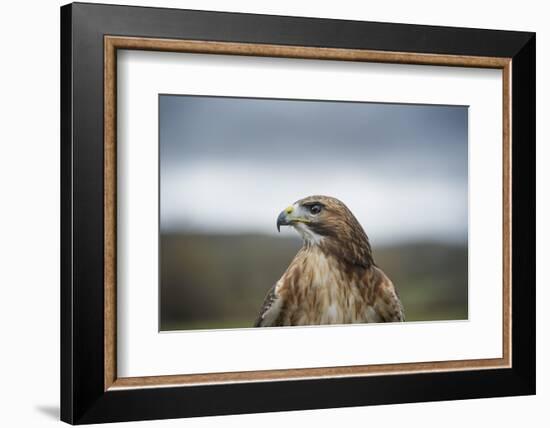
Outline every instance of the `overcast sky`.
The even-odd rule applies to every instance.
[[[468,154],[467,107],[335,102],[160,95],[161,230],[207,233],[257,233],[276,234],[276,218],[280,211],[298,199],[313,194],[323,194],[340,198],[356,215],[373,242],[386,243],[416,240],[465,241],[467,237],[467,180]],[[293,232],[285,230],[283,236]]]

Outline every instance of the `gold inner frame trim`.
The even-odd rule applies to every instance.
[[[374,375],[392,375],[397,374],[505,368],[511,367],[511,324],[511,192],[512,176],[511,153],[511,58],[431,54],[279,45],[128,37],[105,36],[104,41],[104,390],[151,387],[188,386],[210,384],[292,380],[320,378],[358,377]],[[116,153],[116,123],[117,49],[271,57],[366,62],[467,67],[501,69],[503,85],[503,276],[503,320],[502,327],[503,341],[502,358],[371,365],[217,373],[117,378],[116,355],[117,330],[116,317],[116,190],[117,186]]]

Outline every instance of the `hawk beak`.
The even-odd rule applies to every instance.
[[[277,229],[279,233],[280,231],[280,226],[285,226],[290,224],[289,220],[288,222],[287,212],[288,211],[284,210],[279,215],[277,219]]]
[[[284,226],[292,224],[291,223],[291,219],[289,219],[289,215],[294,211],[294,207],[293,206],[289,206],[284,210],[280,213],[277,219],[277,228],[279,233],[280,231],[280,226]]]

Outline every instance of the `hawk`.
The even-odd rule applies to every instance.
[[[404,311],[394,284],[375,263],[368,237],[359,222],[345,204],[335,198],[326,196],[310,196],[296,202],[281,212],[277,219],[277,227],[280,232],[280,226],[292,226],[302,237],[303,245],[279,280],[268,292],[256,321],[255,327],[290,326],[357,323],[393,322],[404,321]]]

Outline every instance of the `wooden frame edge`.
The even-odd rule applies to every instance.
[[[106,35],[104,41],[104,296],[104,391],[110,390],[142,388],[270,381],[285,381],[305,379],[353,377],[467,370],[510,368],[512,360],[511,313],[511,186],[512,182],[511,149],[511,89],[512,75],[511,58],[397,52],[297,46],[168,39],[112,36]],[[143,50],[194,53],[309,59],[466,67],[502,69],[503,75],[503,329],[503,358],[392,364],[237,372],[117,378],[116,357],[116,55],[117,49]]]
[[[115,382],[117,370],[116,357],[116,228],[117,223],[116,218],[116,171],[117,167],[116,158],[116,47],[105,39],[104,48],[104,175],[104,331],[104,389],[106,390]]]
[[[510,58],[504,66],[502,72],[503,90],[503,131],[503,207],[502,223],[503,232],[503,315],[503,358],[508,368],[512,367],[512,252],[512,159],[512,61]]]
[[[474,369],[497,369],[507,367],[503,357],[499,359],[465,360],[434,362],[349,366],[300,369],[287,369],[255,371],[177,375],[117,378],[108,390],[130,389],[147,387],[151,388],[158,387],[191,386],[218,384],[275,381],[288,381],[309,379],[361,377],[380,375],[397,375],[417,373],[457,371],[462,371]]]
[[[115,49],[146,50],[191,53],[232,55],[287,58],[374,62],[423,65],[436,65],[487,68],[504,68],[509,62],[510,58],[439,54],[432,54],[354,49],[283,45],[187,40],[134,37],[110,36],[104,36],[105,45]]]

